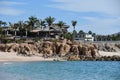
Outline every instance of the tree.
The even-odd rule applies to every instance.
[[[74,36],[69,32],[67,33],[66,33],[63,35],[67,38],[66,39],[72,40],[72,36]]]
[[[110,41],[111,40],[111,36],[109,35],[107,35],[107,40]]]
[[[28,18],[29,20],[27,22],[29,26],[29,30],[33,30],[35,26],[35,24],[38,20],[36,17],[32,16]]]
[[[23,27],[24,32],[25,30],[25,34],[26,38],[28,34],[28,29],[30,32],[29,26],[27,22],[28,21],[25,21]]]
[[[89,32],[87,33],[92,35],[92,31],[87,31]]]
[[[1,20],[0,21],[0,26],[1,28],[3,24],[4,28],[7,24],[7,23]]]
[[[92,36],[95,37],[96,35],[96,33],[93,33]]]
[[[46,18],[45,19],[45,20],[49,27],[50,29],[50,27],[53,23],[55,20],[55,18],[50,16]]]
[[[82,30],[80,30],[78,34],[79,34],[79,37],[83,38],[85,36],[85,32]]]
[[[75,31],[75,27],[77,23],[77,21],[72,20],[72,25]]]
[[[75,34],[74,34],[76,23],[77,25],[77,21],[72,20],[72,25],[74,30],[73,31],[73,38],[75,38]]]
[[[60,21],[56,24],[61,28],[66,24],[66,23],[62,21]]]
[[[2,23],[4,27],[8,24],[6,22],[2,22]]]
[[[85,34],[85,33],[82,29],[81,31],[80,29],[79,34]]]
[[[19,28],[19,24],[17,23],[15,23],[13,27],[14,31],[14,34],[16,37],[17,33],[17,29]]]
[[[62,21],[59,21],[57,24],[61,30],[62,31],[62,35],[66,33],[65,32],[62,28],[66,23]],[[65,35],[64,37],[66,38]]]
[[[2,25],[2,20],[0,20],[0,28]]]
[[[2,30],[3,32],[2,24],[4,28],[5,26],[6,28],[7,23],[1,20],[0,21],[0,33],[2,37]]]
[[[18,21],[17,24],[18,24],[18,28],[20,35],[21,37],[24,32],[26,30],[24,28],[25,22],[21,21]]]
[[[2,35],[2,30],[1,25],[2,27],[2,21],[0,19],[0,35],[1,33]],[[0,36],[1,38],[1,35]]]
[[[77,35],[77,31],[75,29],[73,32],[73,36],[76,37]]]
[[[50,36],[50,28],[53,23],[55,20],[55,18],[50,16],[46,18],[45,19],[46,23],[48,24],[49,30],[49,38]]]
[[[40,21],[39,19],[36,23],[36,27],[38,27],[42,28],[46,26],[45,21],[40,19]]]
[[[93,33],[92,36],[94,37],[94,41],[96,41],[96,33]]]

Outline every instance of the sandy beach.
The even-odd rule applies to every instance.
[[[120,52],[109,52],[99,51],[100,56],[120,56]]]
[[[59,60],[61,59],[55,58],[45,58],[38,56],[27,56],[15,55],[18,53],[12,52],[0,52],[0,62],[7,61],[48,61]],[[109,52],[99,51],[100,56],[112,56],[117,55],[115,56],[120,56],[120,52]]]
[[[3,61],[51,61],[59,59],[57,58],[45,58],[38,56],[27,56],[15,55],[18,53],[12,52],[0,52],[0,62]]]

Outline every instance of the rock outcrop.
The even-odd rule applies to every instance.
[[[18,54],[28,55],[32,55],[41,54],[45,57],[49,57],[57,55],[58,56],[62,56],[71,55],[69,54],[74,55],[81,55],[90,56],[94,57],[97,53],[97,48],[92,44],[82,44],[78,42],[74,41],[67,40],[65,39],[66,40],[54,41],[45,41],[41,42],[27,43],[19,43],[21,44],[17,43],[1,44],[0,45],[0,51],[7,52],[18,52]]]
[[[99,43],[94,43],[94,44],[97,48],[98,49],[101,51],[110,52],[119,52],[120,50],[120,43],[118,42],[101,42]]]
[[[69,59],[67,60],[110,60],[108,59],[113,60],[119,60],[119,57],[113,56],[115,57],[103,57],[99,58],[98,55],[99,55],[98,50],[113,52],[119,50],[120,50],[120,44],[106,43],[79,43],[81,42],[67,40],[65,39],[66,40],[52,41],[45,41],[30,43],[12,43],[4,44],[0,44],[0,51],[5,52],[15,52],[19,53],[17,55],[31,56],[34,55],[40,55],[44,57],[51,57],[55,56],[66,57]],[[97,58],[96,56],[97,54]]]

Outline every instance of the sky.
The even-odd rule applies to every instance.
[[[62,20],[63,21],[67,24],[70,25],[69,32],[72,32],[73,30],[71,23],[72,20],[77,20],[76,31],[84,30],[83,31],[87,32],[90,30],[98,34],[111,34],[115,33],[120,32],[120,0],[0,0],[0,20],[14,23],[22,20],[23,21],[29,20],[28,19],[28,17],[33,16],[37,17],[39,19],[43,19],[49,16],[55,17],[56,21],[55,19],[56,24],[57,22]]]

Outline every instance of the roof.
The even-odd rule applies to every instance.
[[[39,32],[41,30],[33,30],[30,32]]]
[[[61,28],[57,25],[51,25],[49,30],[49,26],[41,28],[39,27],[31,31],[32,32],[40,32],[38,31],[45,32],[49,32],[47,31],[54,32],[62,32],[64,28],[65,29],[70,27],[66,25]]]

